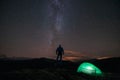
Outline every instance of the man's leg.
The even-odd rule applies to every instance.
[[[60,55],[60,61],[62,61],[62,55]]]
[[[56,61],[58,61],[59,57],[59,55],[57,55]]]

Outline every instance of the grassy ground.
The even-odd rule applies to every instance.
[[[77,73],[76,70],[77,72],[78,63],[80,64],[80,62],[77,63],[66,61],[62,62],[57,62],[53,60],[45,59],[37,59],[33,60],[21,61],[1,60],[0,63],[0,80],[120,80],[120,74],[118,73],[116,74],[112,73],[108,73],[106,72],[104,77],[100,77],[92,76],[81,73]]]

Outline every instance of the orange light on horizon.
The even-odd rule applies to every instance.
[[[81,58],[77,57],[63,57],[63,60],[68,61],[72,61],[79,60]]]
[[[97,60],[106,59],[111,58],[109,57],[100,57],[96,59],[99,59]]]

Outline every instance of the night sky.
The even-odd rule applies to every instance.
[[[45,57],[55,58],[55,51],[58,45],[60,44],[64,47],[65,51],[65,57],[80,57],[84,55],[86,56],[93,57],[113,57],[120,56],[120,0],[0,0],[0,55],[5,55],[9,57],[30,57],[34,58]]]

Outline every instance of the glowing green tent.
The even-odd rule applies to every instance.
[[[81,73],[83,73],[94,76],[102,76],[103,74],[101,70],[99,68],[92,64],[87,62],[82,63],[78,68],[77,71],[79,73],[83,72]]]

